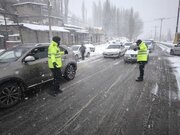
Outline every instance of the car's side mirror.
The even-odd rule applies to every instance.
[[[25,63],[35,61],[35,57],[31,56],[27,56],[24,60]]]

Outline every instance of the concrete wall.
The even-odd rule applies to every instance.
[[[22,29],[22,33],[23,43],[37,43],[38,42],[35,31],[34,31],[27,29]]]

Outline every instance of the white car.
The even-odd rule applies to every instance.
[[[109,57],[120,57],[124,55],[126,50],[124,46],[120,44],[112,44],[108,46],[103,52],[103,54],[104,58]]]
[[[134,51],[135,46],[130,46],[126,52],[125,51],[124,60],[125,63],[132,62],[137,62],[137,56],[138,50]]]
[[[83,44],[87,47],[91,49],[90,50],[91,52],[95,52],[95,46],[94,45],[89,43],[90,44]]]
[[[125,53],[124,58],[124,62],[127,63],[132,63],[137,62],[137,58],[138,50],[135,51],[134,49],[137,47],[133,45],[129,47],[129,48]],[[147,50],[148,58],[149,60],[149,50]]]
[[[75,55],[76,59],[77,60],[82,57],[80,50],[81,45],[72,45],[71,47]],[[85,57],[89,57],[90,55],[90,48],[88,47],[86,47],[86,50],[84,55]]]

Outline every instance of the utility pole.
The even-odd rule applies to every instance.
[[[48,0],[48,14],[49,28],[49,41],[53,40],[52,39],[52,35],[51,22],[51,5],[50,0]]]
[[[180,7],[180,0],[179,1],[178,9],[177,18],[176,30],[175,33],[174,44],[178,44],[176,43],[180,42],[180,33],[178,33],[178,29],[179,21]]]
[[[154,20],[160,20],[160,30],[159,41],[161,41],[162,31],[162,29],[163,21],[169,19],[173,19],[171,18],[159,18]]]
[[[154,36],[154,40],[156,40],[157,33],[156,29],[157,31],[157,26],[155,26],[155,31]]]
[[[179,4],[178,8],[177,19],[176,29],[176,33],[178,33],[179,18],[180,8],[180,0],[179,0]]]
[[[162,26],[163,20],[166,18],[160,18],[161,23],[160,26],[160,32],[159,41],[161,41],[161,38],[162,34],[161,36],[162,30]]]

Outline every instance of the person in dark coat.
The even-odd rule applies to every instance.
[[[81,52],[82,60],[86,59],[85,58],[85,57],[84,54],[85,56],[86,46],[85,48],[84,44],[81,44],[80,50]]]

